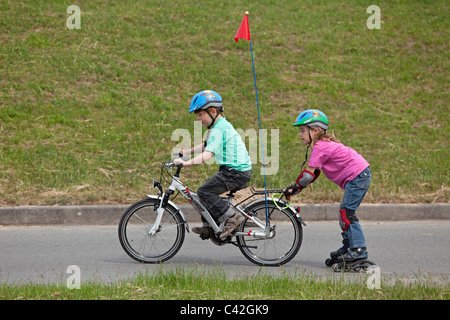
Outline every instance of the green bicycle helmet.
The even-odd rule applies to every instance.
[[[310,127],[314,127],[316,126],[321,128],[325,130],[325,132],[328,128],[328,124],[329,126],[328,120],[325,114],[319,110],[315,109],[308,109],[299,114],[293,126],[297,126],[306,125]]]

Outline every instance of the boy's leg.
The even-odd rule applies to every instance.
[[[241,187],[249,181],[251,176],[251,172],[240,172],[233,170],[222,169],[202,184],[197,191],[199,197],[205,207],[211,214],[215,220],[219,223],[225,222],[229,218],[233,216],[235,212],[230,206],[228,202],[221,198],[220,195],[227,191]]]
[[[245,187],[250,180],[252,172],[251,170],[243,172],[240,172],[233,170],[228,173],[228,184],[229,190]],[[244,216],[238,212],[234,212],[234,208],[229,208],[235,213],[231,217],[227,217],[226,223],[222,232],[220,235],[221,240],[225,240],[234,230],[234,229],[244,221]]]
[[[221,172],[220,171],[208,179],[198,188],[197,193],[202,203],[216,221],[218,221],[221,216],[228,211],[230,205],[219,196],[228,190],[223,180]]]

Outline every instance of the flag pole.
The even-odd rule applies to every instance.
[[[253,56],[252,47],[252,43],[249,39],[251,55],[253,71],[254,81],[255,91],[257,104],[258,118],[259,122],[259,126],[261,145],[262,158],[263,168],[264,183],[265,193],[265,199],[266,221],[266,232],[268,235],[269,221],[268,213],[267,192],[266,174],[265,169],[264,148],[263,143],[262,130],[260,114],[259,103],[257,88],[256,81],[255,69]]]
[[[235,37],[235,42],[239,38],[244,38],[249,40],[251,54],[254,82],[256,98],[258,115],[260,136],[263,168],[264,183],[265,197],[266,224],[266,235],[268,235],[270,231],[269,228],[268,204],[267,201],[267,187],[265,167],[264,150],[262,134],[262,130],[260,113],[259,104],[258,94],[257,90],[256,77],[254,61],[252,47],[252,42],[250,36],[250,32],[248,22],[248,16],[249,12],[246,10],[243,22],[245,21],[247,25],[244,26],[242,22]],[[248,30],[241,30],[245,33],[240,35],[241,28],[246,28]]]

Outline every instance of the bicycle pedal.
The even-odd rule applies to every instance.
[[[207,240],[210,239],[210,236],[208,235],[202,234],[201,236],[200,234],[200,238],[203,240]]]

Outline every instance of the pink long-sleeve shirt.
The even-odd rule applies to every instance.
[[[328,179],[335,183],[343,189],[345,189],[346,182],[352,180],[361,173],[364,169],[368,167],[369,163],[359,154],[355,150],[340,143],[322,140],[317,142],[316,142],[312,149],[308,166],[321,169],[322,171]]]

